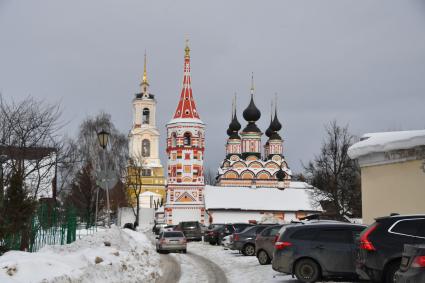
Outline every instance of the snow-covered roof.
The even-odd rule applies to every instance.
[[[220,187],[207,185],[205,188],[205,203],[206,209],[227,209],[250,210],[275,211],[322,211],[321,207],[316,207],[313,203],[311,197],[311,190],[307,189],[292,188],[288,188],[282,191],[275,188],[259,188],[237,187]]]
[[[354,159],[359,157],[373,153],[380,152],[385,152],[395,150],[412,148],[418,146],[425,145],[425,130],[414,130],[410,131],[383,132],[377,133],[368,133],[362,136],[361,141],[356,143],[349,148],[348,151],[349,156]]]
[[[161,197],[161,195],[153,192],[147,191],[145,192],[144,192],[139,196],[144,197],[153,196],[157,197]]]

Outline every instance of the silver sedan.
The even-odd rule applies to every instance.
[[[187,249],[187,242],[186,238],[182,232],[178,231],[163,231],[155,238],[157,239],[156,244],[156,249],[158,253],[174,251],[180,251],[184,253],[186,253]]]

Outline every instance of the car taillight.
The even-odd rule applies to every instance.
[[[417,256],[413,261],[411,266],[417,268],[425,267],[425,256]]]
[[[279,241],[275,243],[275,249],[280,250],[285,249],[283,248],[288,247],[292,245],[292,243],[288,242],[281,242]]]
[[[370,234],[377,228],[378,224],[379,223],[375,223],[375,224],[371,226],[361,235],[360,240],[360,248],[364,250],[371,251],[376,251],[375,247],[369,239]]]
[[[165,239],[161,239],[160,242],[160,244],[163,244],[165,241]]]
[[[233,239],[234,241],[238,241],[239,239],[239,235],[235,234],[233,234]]]

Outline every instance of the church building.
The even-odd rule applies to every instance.
[[[205,223],[204,186],[204,179],[203,164],[205,145],[205,125],[202,121],[197,111],[195,101],[192,94],[190,68],[190,48],[186,43],[184,62],[184,69],[183,84],[179,102],[172,120],[167,123],[167,145],[168,167],[167,192],[167,199],[164,212],[166,223],[171,224],[177,224],[182,221],[198,221],[201,223]]]
[[[256,106],[254,100],[254,85],[252,80],[250,102],[248,106],[243,112],[243,117],[247,122],[246,127],[241,131],[241,125],[238,120],[236,110],[236,103],[234,102],[232,118],[227,131],[228,138],[226,144],[226,156],[218,171],[217,182],[217,186],[228,187],[266,187],[277,188],[279,184],[278,179],[283,178],[283,188],[289,188],[292,173],[283,155],[283,140],[278,132],[282,129],[282,124],[278,121],[276,102],[275,103],[274,113],[271,113],[270,125],[265,132],[267,140],[263,147],[261,140],[263,134],[256,124],[261,116],[261,112]]]
[[[136,94],[133,100],[133,123],[132,128],[129,134],[129,148],[130,162],[128,170],[133,182],[137,182],[141,187],[141,196],[148,195],[150,200],[155,199],[156,203],[160,198],[165,202],[166,193],[165,188],[165,179],[161,162],[159,156],[159,132],[156,126],[156,100],[154,95],[149,92],[149,85],[147,76],[146,59],[145,53],[144,62],[144,70],[142,80],[140,84],[141,92]],[[134,203],[134,191],[129,187],[129,195]],[[153,207],[152,201],[142,201],[148,207]]]

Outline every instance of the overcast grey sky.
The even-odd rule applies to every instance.
[[[350,126],[352,133],[360,135],[366,132],[391,130],[424,129],[425,122],[425,3],[421,1],[298,1],[140,1],[110,0],[34,1],[0,0],[0,92],[7,98],[18,100],[28,95],[54,102],[61,102],[64,109],[63,119],[70,122],[65,130],[68,135],[75,135],[81,120],[102,110],[110,112],[117,127],[127,134],[132,122],[131,103],[134,93],[138,92],[143,66],[143,53],[146,48],[148,55],[148,74],[152,91],[158,99],[157,123],[162,133],[161,144],[163,158],[165,154],[164,143],[165,123],[172,118],[180,93],[183,73],[184,37],[189,35],[191,48],[193,92],[201,118],[207,125],[207,143],[206,162],[208,167],[216,168],[224,157],[225,132],[228,124],[233,93],[237,91],[239,119],[242,125],[246,124],[241,115],[249,100],[250,73],[254,72],[256,89],[255,100],[263,115],[258,125],[264,132],[269,121],[270,101],[277,92],[279,103],[279,118],[283,124],[284,152],[290,167],[295,171],[301,170],[301,161],[307,162],[318,152],[324,137],[323,125],[334,119]]]

